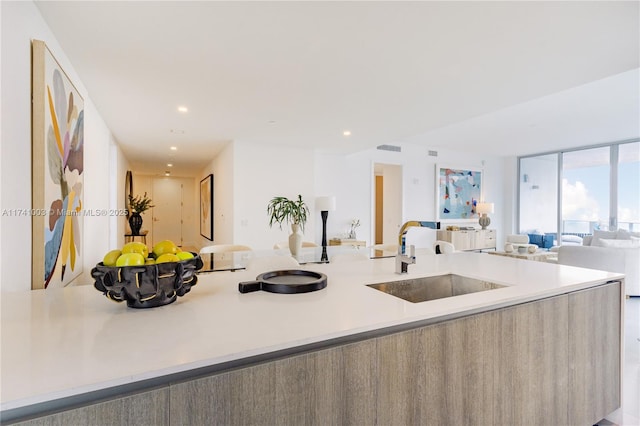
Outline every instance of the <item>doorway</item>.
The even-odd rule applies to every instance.
[[[373,209],[374,237],[375,244],[397,244],[398,233],[402,223],[403,189],[402,191],[402,166],[389,164],[374,163],[374,198]]]
[[[180,179],[164,178],[153,179],[154,208],[153,209],[153,244],[165,240],[170,240],[174,242],[180,247],[183,243],[183,221],[182,208],[184,203],[183,194],[183,185]]]

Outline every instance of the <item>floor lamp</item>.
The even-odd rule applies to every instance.
[[[334,196],[325,196],[316,198],[316,208],[321,211],[322,225],[322,251],[321,262],[328,262],[327,248],[326,229],[326,224],[328,216],[328,211],[335,211],[336,205],[336,201]]]

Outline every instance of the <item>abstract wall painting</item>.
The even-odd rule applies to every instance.
[[[479,216],[476,211],[476,206],[482,195],[482,171],[468,168],[455,168],[436,165],[436,190],[437,220],[446,221],[457,221],[476,220]]]
[[[82,243],[83,237],[83,221],[82,208],[84,196],[84,101],[43,41],[33,40],[32,45],[32,239],[32,289],[40,289],[66,286],[81,274],[83,269]]]
[[[210,174],[200,182],[200,234],[204,237],[213,242],[213,200],[214,196],[213,191],[213,175]]]

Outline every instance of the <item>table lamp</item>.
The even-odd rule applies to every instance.
[[[476,209],[477,213],[481,215],[479,219],[479,223],[483,230],[487,228],[490,223],[490,219],[486,214],[494,212],[494,203],[481,202],[477,204]]]
[[[336,205],[336,201],[334,196],[324,196],[316,198],[316,208],[321,211],[322,225],[322,247],[323,249],[321,259],[322,262],[328,262],[327,250],[326,229],[326,224],[328,216],[328,211],[335,211]]]

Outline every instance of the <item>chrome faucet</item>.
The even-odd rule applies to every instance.
[[[415,251],[415,246],[410,244],[410,255],[408,256],[401,252],[401,247],[398,247],[398,252],[395,258],[395,262],[396,266],[394,271],[399,274],[404,274],[408,272],[408,264],[416,264]]]
[[[398,253],[396,256],[396,273],[402,274],[407,273],[409,264],[416,264],[415,253],[415,248],[412,244],[410,247],[410,255],[406,256],[406,235],[409,227],[425,227],[433,229],[440,229],[440,222],[426,221],[407,221],[401,226],[399,233],[399,237]]]

